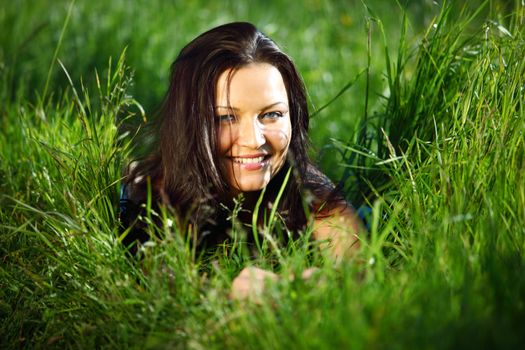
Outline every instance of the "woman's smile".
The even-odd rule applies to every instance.
[[[244,164],[249,164],[260,163],[265,159],[267,155],[261,154],[263,155],[251,155],[235,156],[231,157],[232,160],[237,163]]]
[[[242,192],[262,190],[284,164],[291,137],[291,123],[288,111],[288,101],[287,92],[281,74],[274,66],[265,63],[249,64],[235,71],[228,70],[221,74],[218,81],[216,94],[217,98],[215,109],[222,173],[233,192]]]
[[[255,171],[260,170],[269,165],[269,161],[270,155],[266,155],[251,155],[250,156],[246,155],[241,156],[229,157],[234,164],[234,166],[237,166],[245,170],[250,171]]]

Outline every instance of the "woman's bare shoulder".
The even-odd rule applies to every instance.
[[[345,255],[348,252],[354,251],[359,245],[358,238],[358,234],[362,229],[363,225],[352,205],[346,200],[343,194],[339,189],[327,176],[314,166],[312,166],[307,169],[305,188],[310,191],[313,195],[310,206],[312,211],[313,227],[313,235],[316,240],[321,240],[326,241],[333,255],[337,257]]]

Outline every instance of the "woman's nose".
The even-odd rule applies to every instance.
[[[260,148],[266,141],[264,134],[263,129],[259,122],[257,118],[245,118],[241,123],[239,131],[237,143],[241,146],[256,149]]]

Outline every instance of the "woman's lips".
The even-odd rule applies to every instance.
[[[251,157],[253,158],[245,157],[232,157],[232,159],[235,163],[246,164],[250,164],[259,163],[263,161],[264,160],[264,156],[259,156],[257,157]]]
[[[256,155],[244,155],[236,157],[229,157],[233,163],[238,164],[242,169],[251,170],[258,170],[264,167],[268,162],[270,155],[266,154],[258,154]]]

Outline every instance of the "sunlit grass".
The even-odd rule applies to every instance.
[[[0,347],[119,348],[457,348],[521,348],[525,342],[522,330],[525,322],[525,115],[524,6],[517,1],[512,15],[495,2],[457,14],[443,10],[415,40],[408,34],[411,20],[402,21],[398,33],[384,32],[386,45],[394,34],[399,49],[383,52],[388,95],[361,117],[361,128],[334,144],[344,155],[340,170],[347,169],[349,185],[372,209],[369,233],[361,237],[361,250],[352,260],[336,267],[307,238],[285,245],[279,242],[261,242],[261,253],[251,260],[242,245],[243,236],[239,230],[236,242],[199,259],[189,247],[191,236],[165,224],[139,252],[140,259],[130,259],[118,239],[117,213],[118,191],[122,166],[129,159],[134,135],[126,122],[143,123],[139,97],[130,95],[133,74],[125,65],[134,53],[111,52],[113,60],[101,56],[96,73],[86,68],[82,82],[70,69],[74,64],[63,50],[54,68],[64,79],[64,86],[51,79],[47,97],[31,98],[12,90],[18,81],[11,69],[3,67],[0,148]],[[259,303],[240,304],[227,298],[232,278],[247,264],[274,270],[284,278],[271,285]],[[288,278],[313,265],[320,268],[310,281]],[[328,102],[356,73],[341,80],[338,88],[319,95],[319,101]],[[369,25],[381,36],[381,14],[368,12]],[[375,60],[368,65],[365,51],[360,70],[375,69]],[[337,101],[351,98],[347,91]],[[367,31],[359,30],[366,44]],[[334,104],[321,113],[334,112]],[[45,79],[50,60],[42,70]]]

